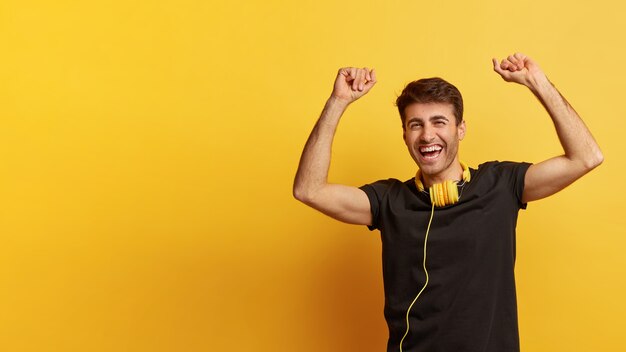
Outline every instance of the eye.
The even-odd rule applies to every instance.
[[[413,122],[409,124],[409,128],[412,129],[416,129],[422,126],[420,125],[422,124],[415,122]]]
[[[442,120],[438,120],[433,123],[437,126],[441,126],[445,125],[445,122]]]

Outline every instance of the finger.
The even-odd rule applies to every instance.
[[[353,81],[353,74],[354,68],[352,67],[345,67],[343,70],[344,81],[346,85],[350,86],[352,81]]]
[[[351,73],[350,73],[352,68],[350,67],[345,67],[340,69],[338,75],[340,75],[347,84],[352,80],[351,77]]]
[[[377,82],[375,69],[372,69],[370,73],[371,81],[371,82],[375,83]]]
[[[519,66],[519,62],[517,61],[512,61],[507,58],[508,59],[503,60],[503,69],[504,69],[510,72],[515,72],[520,70],[523,66],[523,64],[521,68]]]
[[[355,67],[351,67],[350,66],[349,71],[348,81],[353,81],[356,77],[356,73],[357,69]]]
[[[503,59],[501,64],[499,64],[497,59],[496,58],[492,58],[493,67],[494,71],[501,75],[502,76],[504,75],[506,67],[505,64],[507,64],[505,60],[504,61]]]
[[[494,71],[495,71],[500,75],[503,80],[508,81],[509,81],[512,73],[509,71],[508,66],[512,64],[506,60],[502,60],[502,64],[498,64],[497,58],[493,58],[492,60]]]
[[[372,82],[376,83],[376,77],[375,70],[373,69],[367,69],[366,67],[365,78],[365,84],[368,84]]]
[[[353,90],[357,90],[358,88],[358,80],[359,72],[358,74],[359,69],[357,68],[355,68],[354,71],[353,79],[351,82],[351,89]]]
[[[362,80],[360,86],[360,90],[362,90],[366,87],[365,86],[369,81],[369,77],[368,79],[369,73],[369,69],[366,67],[365,66],[362,70]]]
[[[359,78],[359,70],[361,70],[357,68],[353,68],[351,86],[352,90],[358,90]]]
[[[527,56],[521,53],[515,53],[514,55],[516,59],[517,59],[519,63],[518,67],[521,69],[522,69],[526,66],[527,60]]]
[[[517,52],[517,53],[514,54],[514,57],[517,58],[517,59],[522,61],[526,59],[526,55],[522,53]]]
[[[365,70],[363,69],[358,69],[357,74],[357,78],[355,79],[356,89],[359,89],[357,90],[362,91],[364,87],[365,74]]]
[[[370,71],[368,71],[369,78],[364,87],[364,88],[363,92],[366,93],[370,91],[372,87],[376,84],[375,73],[373,69]]]
[[[507,57],[507,62],[508,60],[509,64],[507,68],[508,70],[513,72],[517,70],[518,70],[518,60],[511,55]]]
[[[507,60],[508,59],[512,64],[512,68],[515,70],[513,71],[518,71],[524,68],[524,61],[519,59],[517,52],[516,54],[508,56]]]
[[[523,69],[525,65],[525,63],[523,55],[519,53],[516,53],[512,55],[515,60],[515,64],[518,69],[519,70]]]
[[[347,74],[346,69],[347,68],[340,68],[337,73],[338,77],[341,76],[345,78]]]
[[[512,66],[513,65],[508,59],[504,59],[501,61],[500,68],[503,70],[509,70]]]
[[[497,59],[496,58],[492,58],[492,60],[493,70],[498,73],[501,73],[499,72],[500,70],[500,66]]]

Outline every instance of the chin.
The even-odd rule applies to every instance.
[[[418,163],[418,167],[421,171],[424,174],[428,175],[432,175],[436,174],[440,171],[441,171],[439,167],[436,166],[438,165],[426,164],[422,164]]]

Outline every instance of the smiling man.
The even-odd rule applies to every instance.
[[[446,180],[456,179],[463,173],[458,157],[458,146],[465,134],[465,123],[463,119],[463,104],[462,97],[457,88],[440,78],[430,78],[413,82],[406,86],[396,103],[402,120],[404,139],[410,153],[422,172],[422,176],[427,184],[440,183]]]
[[[396,179],[382,180],[360,187],[328,183],[332,141],[341,116],[349,105],[370,91],[376,83],[376,73],[366,68],[343,68],[339,70],[332,93],[304,148],[294,183],[294,196],[306,204],[340,221],[367,226],[380,231],[382,239],[385,316],[389,329],[388,351],[463,351],[506,352],[519,351],[519,341],[514,272],[515,254],[515,233],[518,211],[525,208],[527,203],[556,193],[600,164],[604,159],[593,137],[576,112],[549,81],[537,64],[527,56],[518,53],[499,61],[493,59],[493,69],[506,81],[524,85],[538,98],[552,119],[564,153],[536,164],[490,161],[471,169],[459,159],[459,144],[466,132],[461,94],[456,87],[440,78],[423,79],[409,83],[396,101],[402,122],[404,141],[418,168],[415,177],[403,182]]]

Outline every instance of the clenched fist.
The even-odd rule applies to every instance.
[[[515,53],[502,60],[499,65],[496,58],[492,58],[493,68],[506,82],[513,82],[524,85],[530,88],[533,85],[540,79],[546,78],[543,72],[536,62],[529,57],[521,53]]]
[[[339,69],[331,96],[332,97],[345,103],[349,104],[358,99],[369,92],[372,87],[376,84],[376,75],[374,69],[349,67]]]

